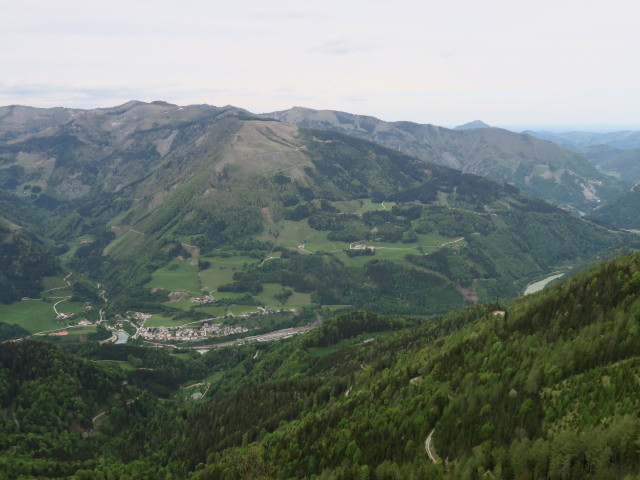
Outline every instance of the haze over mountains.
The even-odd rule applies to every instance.
[[[583,148],[596,145],[608,145],[623,150],[638,148],[640,147],[640,132],[628,130],[604,133],[572,131],[574,132],[567,132],[533,131],[529,130],[521,133],[528,134],[551,141],[566,148],[577,151]]]

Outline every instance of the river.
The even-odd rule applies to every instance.
[[[532,294],[541,290],[549,283],[565,275],[562,273],[558,273],[537,282],[528,285],[524,291],[524,295]]]

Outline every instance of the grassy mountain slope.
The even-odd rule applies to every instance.
[[[497,128],[484,128],[457,130],[408,122],[384,122],[374,118],[333,111],[319,111],[296,107],[289,110],[267,114],[268,117],[295,124],[321,129],[327,129],[367,139],[429,161],[459,169],[465,172],[489,177],[500,181],[512,183],[526,192],[545,199],[555,204],[583,210],[593,208],[599,200],[606,199],[619,190],[615,180],[599,172],[588,162],[578,154],[528,135],[524,135]]]
[[[71,112],[61,125],[55,121],[62,113],[14,109],[1,147],[2,171],[16,172],[3,194],[28,210],[27,223],[63,252],[66,265],[105,285],[110,296],[109,313],[150,307],[174,291],[211,292],[227,303],[242,296],[243,308],[283,305],[280,295],[293,295],[297,305],[316,303],[391,312],[435,314],[478,301],[517,295],[528,282],[560,267],[587,262],[604,250],[629,243],[631,236],[608,231],[520,193],[516,188],[452,169],[335,132],[314,130],[256,117],[238,109],[133,102],[111,109]],[[172,315],[205,315],[200,309],[165,306]],[[227,257],[240,258],[227,270]],[[30,126],[20,134],[18,126]],[[37,120],[25,121],[27,113]]]
[[[199,172],[188,181],[142,200],[110,227],[118,236],[104,244],[113,258],[127,262],[128,279],[137,268],[141,275],[169,260],[170,246],[185,243],[197,247],[202,256],[224,247],[261,232],[260,259],[234,275],[232,283],[218,287],[231,292],[260,293],[263,284],[275,283],[311,295],[313,300],[323,304],[344,304],[390,311],[437,313],[473,300],[516,295],[526,278],[541,274],[553,266],[582,259],[626,240],[519,193],[516,189],[415,159],[364,141],[329,132],[307,131],[276,123],[248,121],[220,153],[220,160]],[[394,208],[387,212],[383,203],[362,214],[349,214],[345,206],[363,199],[392,202]],[[347,255],[358,241],[377,249],[375,257],[363,262]],[[320,237],[330,249],[324,251],[305,235],[291,242],[291,233],[302,230]],[[451,244],[451,254],[429,248],[430,236],[437,233],[440,244]],[[283,253],[267,263],[259,261],[278,249]],[[330,287],[323,278],[342,278]]]

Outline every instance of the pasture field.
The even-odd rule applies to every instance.
[[[64,290],[60,287],[67,287],[67,281],[65,280],[66,274],[62,274],[57,276],[52,277],[48,276],[47,277],[43,277],[42,282],[45,294],[48,294],[54,295],[56,292]],[[48,292],[47,290],[56,289],[60,288],[60,290],[54,290],[54,292]],[[72,278],[70,276],[70,281]]]
[[[279,301],[274,297],[282,291],[282,287],[280,284],[272,283],[264,283],[262,292],[253,297],[264,306],[272,307],[276,307],[281,305]]]
[[[311,295],[307,293],[296,292],[294,291],[292,295],[288,298],[286,303],[283,305],[286,307],[300,307],[311,304]]]
[[[450,204],[448,197],[449,195],[448,193],[440,191],[438,191],[437,195],[437,199],[435,203],[434,204],[436,205],[448,207]]]
[[[345,248],[345,242],[333,242],[327,239],[327,232],[314,230],[309,225],[307,219],[299,221],[281,220],[269,229],[274,232],[276,228],[279,233],[276,239],[267,229],[262,235],[260,239],[270,241],[287,248],[297,249],[298,245],[306,245],[308,251],[315,252],[319,250],[328,251],[333,251]]]
[[[363,199],[359,200],[335,201],[330,203],[343,213],[361,215],[366,212],[381,210],[390,210],[392,207],[397,205],[396,202],[391,202],[375,203],[370,199]]]
[[[119,368],[125,371],[131,371],[136,369],[136,367],[132,365],[128,362],[127,361],[109,360],[94,360],[94,362],[104,365],[106,365]]]
[[[246,293],[230,292],[219,292],[215,291],[217,292],[213,292],[213,296],[217,299],[229,299],[234,300],[242,297],[246,295]]]
[[[38,300],[25,300],[12,303],[9,305],[0,305],[0,319],[4,322],[19,325],[31,333],[35,333],[48,330],[58,329],[66,326],[55,321],[56,316],[53,310],[53,303],[45,302]]]
[[[72,341],[77,341],[79,337],[86,336],[93,333],[96,333],[96,326],[84,326],[80,327],[73,327],[68,329],[69,334],[63,337],[59,337],[62,342],[64,339],[68,339]]]
[[[233,282],[233,274],[238,271],[242,271],[245,265],[259,261],[254,258],[246,256],[240,256],[220,257],[216,256],[214,257],[203,257],[212,265],[205,270],[198,272],[202,290],[208,291],[212,291],[216,290],[218,286]]]
[[[231,305],[227,308],[229,312],[235,315],[239,315],[243,313],[254,313],[259,311],[259,310],[256,306],[240,305]]]
[[[197,261],[191,257],[183,260],[175,259],[165,266],[155,271],[152,275],[152,279],[146,284],[146,288],[161,288],[170,291],[188,291],[197,294],[201,292],[200,280],[197,269]]]
[[[172,319],[172,318],[157,314],[153,314],[151,318],[147,319],[144,324],[145,327],[176,326],[182,325],[184,322],[184,320],[177,321]]]
[[[319,251],[335,253],[348,249],[350,244],[348,242],[330,241],[327,237],[329,232],[313,230],[306,219],[301,221],[282,220],[263,233],[260,239],[271,241],[280,246],[297,250],[301,253],[315,253]],[[455,239],[442,236],[436,233],[427,234],[417,234],[418,241],[410,243],[400,243],[380,242],[372,240],[362,240],[367,245],[383,248],[400,250],[396,253],[390,252],[384,252],[384,258],[395,259],[402,257],[405,253],[398,253],[404,250],[406,254],[421,246],[426,253],[431,253],[442,245]],[[356,209],[358,201],[333,202],[344,207],[351,205],[352,209]],[[273,234],[276,229],[279,234],[276,238]],[[305,245],[304,249],[298,249],[299,245]],[[363,207],[357,207],[362,209],[367,207]]]
[[[56,306],[58,312],[72,313],[77,314],[76,317],[82,318],[82,313],[86,312],[86,310],[83,302],[72,302],[68,300],[64,300]],[[60,299],[50,298],[51,304],[51,309],[53,306],[53,304],[57,303]],[[74,316],[73,320],[77,319]]]
[[[220,306],[208,305],[206,306],[198,307],[197,311],[204,312],[212,317],[217,317],[224,316],[227,311],[227,306]]]
[[[205,383],[209,382],[213,384],[214,383],[218,382],[223,377],[226,372],[227,371],[219,371],[214,373],[213,373],[204,379]]]
[[[177,308],[188,311],[194,306],[198,304],[193,302],[189,299],[196,295],[188,294],[182,300],[178,301],[174,301],[166,302],[165,304],[173,308]]]
[[[144,240],[144,235],[136,231],[128,230],[123,232],[108,245],[104,250],[104,255],[112,255],[125,254],[131,252],[139,244]]]

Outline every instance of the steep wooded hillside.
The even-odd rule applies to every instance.
[[[611,201],[603,205],[592,213],[592,217],[597,220],[606,224],[615,226],[619,228],[636,230],[640,229],[640,186],[637,184],[630,189]]]
[[[38,298],[42,288],[42,278],[47,275],[55,275],[60,269],[59,263],[53,254],[40,244],[19,233],[0,226],[0,303],[10,303],[25,297]]]
[[[640,148],[624,150],[606,145],[597,145],[595,146],[585,147],[579,151],[580,153],[602,171],[618,177],[623,185],[632,185],[640,180]]]

